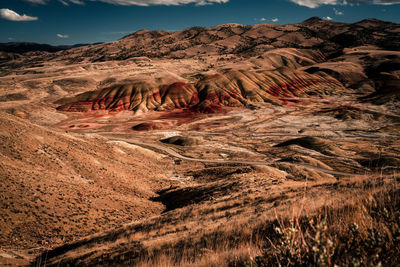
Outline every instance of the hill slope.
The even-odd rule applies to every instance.
[[[144,149],[119,143],[111,143],[99,136],[73,134],[38,126],[6,113],[0,113],[0,138],[2,145],[0,149],[1,166],[0,171],[1,182],[0,187],[1,194],[0,199],[0,246],[22,247],[26,248],[51,246],[74,240],[81,237],[137,219],[157,214],[163,210],[163,206],[148,200],[151,197],[157,195],[153,192],[164,185],[161,178],[162,171],[158,172],[157,166],[164,164],[158,155]]]

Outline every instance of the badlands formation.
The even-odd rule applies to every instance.
[[[392,205],[399,210],[400,126],[400,25],[371,19],[350,24],[312,19],[292,25],[253,25],[226,24],[209,28],[195,27],[176,32],[140,30],[115,42],[76,47],[55,52],[33,51],[18,54],[15,49],[0,52],[0,154],[1,158],[0,259],[0,265],[67,266],[127,265],[150,266],[239,266],[258,261],[273,262],[270,245],[279,239],[273,227],[289,218],[299,218],[337,211],[344,216],[348,207],[354,218],[364,221],[358,201],[377,202],[376,195],[392,195]],[[384,266],[400,260],[398,250],[380,248],[375,259],[383,260]],[[398,233],[398,220],[391,229],[387,225],[385,232]],[[348,258],[336,258],[337,265],[349,265]],[[400,239],[391,233],[390,243]],[[368,223],[359,226],[366,231]],[[375,222],[370,218],[368,228]]]

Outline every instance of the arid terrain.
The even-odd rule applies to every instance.
[[[400,263],[400,172],[400,25],[373,19],[352,23],[339,23],[312,18],[301,23],[288,25],[261,24],[252,26],[225,24],[209,28],[195,27],[176,32],[142,30],[110,43],[82,46],[55,52],[33,51],[23,53],[0,51],[0,200],[0,265],[65,266],[259,266],[283,265],[304,266],[395,265]]]

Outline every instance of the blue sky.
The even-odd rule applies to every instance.
[[[89,43],[114,41],[128,34],[141,29],[177,31],[192,26],[211,26],[231,22],[249,25],[263,23],[272,23],[283,24],[300,22],[312,16],[317,16],[330,20],[346,22],[354,22],[367,18],[373,18],[400,23],[400,0],[254,0],[0,0],[0,42],[27,41],[57,45],[64,44]]]

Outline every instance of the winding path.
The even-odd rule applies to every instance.
[[[146,148],[150,148],[162,151],[167,154],[174,157],[184,160],[207,163],[232,164],[243,164],[252,165],[271,166],[272,164],[271,162],[259,161],[230,160],[218,159],[203,159],[195,158],[184,156],[180,154],[172,149],[161,145],[147,143],[130,139],[118,138],[120,139],[110,139],[110,141],[118,141],[127,143],[139,146]],[[344,176],[349,177],[355,176],[358,174],[354,174],[331,170],[319,167],[301,163],[288,163],[295,165],[300,166],[319,171],[329,174],[340,176]]]

